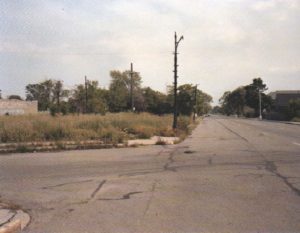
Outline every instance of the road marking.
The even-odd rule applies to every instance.
[[[300,143],[294,142],[292,143],[299,146],[300,146]]]

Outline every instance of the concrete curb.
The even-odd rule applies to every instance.
[[[80,143],[74,142],[40,142],[18,143],[0,143],[0,154],[21,153],[26,153],[43,152],[58,151],[73,150],[94,149],[98,149],[117,148],[126,146],[122,143],[116,144],[107,144],[100,141],[94,140],[96,141],[89,140],[91,141],[78,142]]]
[[[119,148],[123,148],[128,146],[147,145],[153,145],[157,144],[166,145],[174,144],[180,141],[180,138],[176,137],[153,136],[149,139],[139,139],[129,140],[124,143],[112,144],[104,143],[103,141],[97,140],[80,141],[80,142],[71,141],[51,142],[35,142],[13,143],[0,143],[0,154],[19,153],[47,152],[52,151],[78,150],[87,149],[96,149]]]
[[[12,204],[0,202],[0,233],[18,233],[22,231],[29,223],[30,221],[30,215],[22,210],[18,207]]]
[[[296,125],[300,126],[300,122],[281,122],[287,124]]]
[[[238,119],[242,119],[256,121],[261,121],[275,123],[288,124],[292,125],[296,125],[300,126],[300,122],[284,121],[273,120],[263,119],[261,120],[257,118],[251,118],[241,117],[235,118],[229,117],[227,118]]]
[[[8,223],[1,227],[0,228],[0,233],[17,233],[21,232],[22,228],[21,227],[21,220],[15,220],[13,221],[12,221]]]
[[[285,121],[281,121],[269,120],[263,119],[263,121],[268,122],[279,123],[283,124],[296,125],[300,126],[300,122],[295,122]]]
[[[142,139],[128,140],[127,144],[128,146],[143,145],[153,145],[157,144],[168,145],[176,144],[175,143],[180,140],[180,138],[176,137],[166,137],[158,136],[154,136],[149,139]]]

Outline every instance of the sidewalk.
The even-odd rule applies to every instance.
[[[13,208],[9,205],[4,203],[0,203],[0,233],[18,233],[20,232],[26,227],[30,220],[30,216],[26,213],[20,209],[14,208]]]

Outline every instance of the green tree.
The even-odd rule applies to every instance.
[[[222,113],[222,110],[220,106],[214,106],[211,111],[213,114],[218,114]]]
[[[22,98],[18,95],[11,95],[7,98],[9,99],[12,100],[10,99],[22,100]]]
[[[86,90],[84,85],[78,85],[75,90],[74,89],[70,99],[69,100],[69,108],[71,112],[90,113],[97,113],[104,114],[107,110],[107,106],[105,96],[107,91],[98,87],[98,82],[96,81],[88,81],[87,84],[87,103],[86,100]]]
[[[42,82],[34,84],[28,84],[25,89],[26,89],[26,100],[37,100],[38,102],[38,110],[41,111],[45,111],[50,110],[51,114],[54,115],[59,112],[61,112],[61,103],[63,99],[68,97],[69,91],[65,90],[63,86],[63,82],[59,80],[53,80],[49,79]],[[65,107],[66,103],[65,105],[64,103],[64,109]]]
[[[33,100],[37,100],[38,102],[38,110],[41,111],[46,111],[50,108],[52,101],[52,92],[54,84],[53,81],[53,80],[48,79],[50,80],[46,80],[40,83],[34,84],[28,84],[25,89],[26,89],[26,100],[32,101]]]
[[[64,89],[63,86],[63,82],[59,80],[58,81],[54,81],[53,84],[52,92],[53,96],[52,101],[53,102],[57,105],[58,109],[60,106],[60,104],[62,100],[62,98],[64,98],[68,97],[69,93],[69,91]]]
[[[195,87],[194,87],[190,84],[185,84],[178,87],[178,93],[177,97],[178,97],[177,101],[178,105],[178,112],[183,115],[191,115],[193,111],[195,103],[194,93]]]
[[[200,90],[197,90],[197,96],[196,113],[199,115],[203,115],[208,113],[212,108],[211,104],[212,100],[212,97],[206,93]]]
[[[168,100],[167,95],[164,94],[158,91],[155,91],[149,87],[143,89],[144,101],[144,107],[145,111],[150,112],[156,114],[160,114],[171,113],[172,111],[172,103],[169,101]]]
[[[231,92],[230,91],[226,91],[219,100],[219,102],[221,106],[221,112],[224,114],[229,115],[234,113],[234,110],[231,102],[230,99]]]
[[[296,98],[298,99],[293,99],[289,101],[288,110],[288,116],[290,120],[296,117],[300,117],[300,98]]]
[[[244,115],[244,111],[247,106],[250,109],[254,109],[256,117],[259,113],[259,91],[263,91],[267,89],[261,78],[255,78],[251,84],[244,86],[238,88],[231,92],[229,91],[225,92],[219,101],[221,105],[221,109],[223,113],[229,115],[231,114]],[[272,105],[272,98],[263,93],[261,93],[262,103],[262,109],[270,110]]]
[[[244,87],[240,87],[231,92],[230,95],[227,97],[229,98],[228,100],[231,104],[231,108],[233,111],[233,113],[238,115],[239,116],[244,115],[244,109],[246,100],[245,99],[246,92]]]
[[[63,82],[59,80],[57,81],[51,81],[53,82],[52,93],[52,97],[51,101],[50,108],[51,115],[54,115],[59,112],[64,114],[64,115],[68,113],[68,105],[66,101],[63,101],[63,98],[67,98],[69,94],[69,91],[64,89],[63,86]]]
[[[131,95],[130,97],[131,85],[132,85],[133,96],[134,104],[137,110],[142,110],[144,103],[141,86],[141,79],[140,74],[134,71],[132,81],[130,75],[130,71],[125,71],[123,72],[114,70],[110,72],[111,82],[109,88],[109,93],[108,102],[110,111],[115,112],[126,111],[131,109]]]
[[[262,79],[260,78],[255,78],[252,83],[244,87],[246,91],[245,102],[246,100],[246,105],[254,109],[255,111],[255,115],[258,116],[259,114],[259,91],[263,92],[263,91],[267,90],[267,88],[266,84],[264,84]],[[262,105],[262,109],[270,110],[272,105],[272,98],[263,93],[261,93]]]
[[[202,115],[207,113],[211,108],[212,97],[204,92],[198,89],[197,88],[196,97],[195,99],[195,88],[196,87],[191,84],[185,84],[178,87],[177,101],[178,107],[178,113],[184,115],[191,115],[194,111],[195,110],[198,115]],[[169,101],[173,103],[174,96],[173,98],[173,87],[169,87],[168,94],[168,101]]]

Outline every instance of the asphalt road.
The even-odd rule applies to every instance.
[[[124,233],[131,232],[153,233],[168,232],[172,233],[219,232],[229,233],[242,232],[272,232],[289,233],[300,232],[300,126],[250,120],[211,117],[205,119],[188,139],[180,144],[172,146],[152,146],[137,148],[77,151],[54,153],[16,154],[0,157],[0,194],[2,198],[20,205],[31,215],[32,219],[25,232],[36,233],[47,233],[120,232]]]

